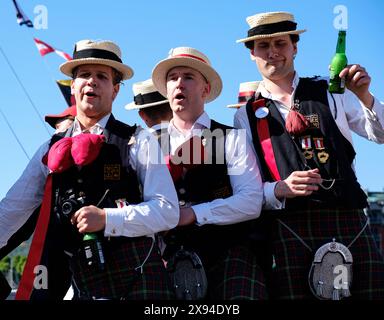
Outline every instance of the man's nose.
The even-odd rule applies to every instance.
[[[88,85],[92,87],[96,87],[97,83],[97,82],[94,76],[90,76],[88,79],[87,84],[88,82]]]
[[[270,46],[269,51],[269,57],[271,58],[275,58],[279,56],[279,54],[277,48],[273,46]]]
[[[182,77],[178,77],[176,81],[176,85],[179,89],[179,87],[183,87],[184,85],[184,81]]]

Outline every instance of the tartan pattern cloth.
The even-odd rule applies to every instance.
[[[239,245],[228,249],[227,253],[212,266],[208,271],[207,269],[208,289],[207,299],[212,300],[265,300],[268,298],[267,294],[265,281],[263,272],[257,263],[255,255],[250,250],[247,246]]]
[[[153,239],[148,237],[126,238],[121,237],[118,239],[112,239],[110,244],[108,240],[103,241],[106,267],[104,271],[95,271],[82,264],[82,259],[72,259],[71,265],[75,284],[80,292],[80,299],[92,299],[103,298],[115,300],[169,300],[174,298],[174,294],[157,245],[155,242],[153,245],[152,251],[141,270],[140,268],[150,251]]]
[[[334,240],[348,246],[361,230],[366,222],[367,218],[362,209],[352,210],[328,209],[326,210],[312,210],[279,213],[278,218],[291,228],[294,232],[300,236],[313,252],[309,251],[288,229],[276,220],[272,221],[272,251],[274,255],[276,266],[272,271],[270,298],[277,299],[316,299],[311,293],[308,283],[308,275],[315,252],[321,245]],[[377,247],[368,224],[366,229],[352,245],[349,249],[353,257],[352,271],[353,275],[351,290],[352,299],[363,300],[384,299],[384,260]]]

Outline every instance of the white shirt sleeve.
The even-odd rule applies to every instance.
[[[139,134],[135,136],[136,142],[130,147],[129,156],[131,166],[137,173],[143,192],[143,202],[138,204],[129,204],[122,208],[105,208],[106,218],[105,236],[120,236],[135,237],[148,235],[151,236],[160,231],[168,230],[175,227],[179,220],[179,208],[177,196],[170,173],[164,163],[159,163],[158,159],[163,159],[162,153],[157,140],[154,136],[146,130],[141,130]]]
[[[242,107],[235,112],[234,121],[234,128],[241,128],[246,130],[246,135],[249,147],[247,152],[252,152],[255,156],[259,168],[260,166],[260,162],[258,158],[252,142],[252,134],[248,118],[246,111],[246,107]],[[276,197],[274,192],[277,182],[263,182],[263,210],[271,210],[282,209],[284,205],[284,202],[279,201]]]
[[[250,147],[247,142],[245,130],[232,130],[226,137],[225,152],[229,177],[233,192],[233,195],[224,199],[220,198],[213,201],[192,206],[196,216],[198,225],[209,224],[214,224],[223,225],[236,223],[256,218],[260,215],[263,193],[261,179],[259,170],[254,153],[250,152]]]
[[[10,237],[26,222],[36,208],[41,204],[43,197],[46,178],[48,174],[48,168],[42,163],[42,159],[48,150],[49,145],[49,141],[41,146],[36,152],[19,178],[10,189],[0,203],[0,247],[5,246]]]
[[[344,94],[334,94],[333,96],[335,103],[336,101],[337,114],[335,114],[335,109],[333,100],[330,93],[328,91],[328,100],[331,111],[340,130],[345,137],[352,143],[352,138],[350,130],[363,137],[369,140],[380,144],[384,144],[384,103],[380,102],[376,97],[374,100],[374,104],[372,110],[370,110],[364,106],[362,102],[358,100],[357,96],[352,92],[350,90],[346,89]]]

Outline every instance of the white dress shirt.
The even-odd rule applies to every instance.
[[[209,202],[198,204],[191,206],[195,213],[198,225],[211,224],[216,224],[220,225],[231,224],[257,218],[260,214],[262,202],[262,184],[259,170],[254,153],[249,152],[250,145],[248,144],[244,130],[232,130],[226,135],[225,154],[230,181],[233,191],[233,195],[224,199],[220,198]],[[176,149],[183,143],[193,136],[201,136],[202,130],[211,127],[211,120],[205,111],[196,121],[191,129],[186,135],[180,132],[174,125],[172,119],[169,125],[168,130],[170,137],[170,144],[171,154],[174,154]],[[204,180],[200,182],[204,185]]]
[[[353,145],[351,130],[361,136],[377,143],[384,143],[384,104],[375,98],[372,110],[367,109],[350,90],[346,89],[344,94],[333,94],[336,105],[335,107],[331,94],[327,92],[328,101],[332,114],[339,129],[345,138]],[[263,204],[265,209],[280,209],[284,204],[275,198],[274,189],[277,182],[264,182],[264,197]],[[234,118],[234,127],[246,129],[247,135],[247,139],[252,142],[252,135],[245,106],[236,111]],[[266,89],[262,81],[261,81],[257,90],[263,97],[273,100],[284,119],[287,117],[290,106],[285,106],[272,94]],[[299,82],[299,77],[296,71],[292,86],[293,90],[292,97],[293,101],[294,95]],[[329,80],[326,78],[318,78],[318,80]],[[252,148],[255,153],[253,143],[251,143]]]
[[[157,232],[170,229],[177,225],[179,218],[179,210],[177,196],[170,174],[166,166],[151,160],[149,151],[157,146],[149,143],[149,133],[145,130],[138,130],[135,134],[135,142],[130,147],[128,156],[131,166],[136,172],[143,191],[143,203],[127,205],[122,208],[105,208],[106,216],[105,236],[121,236],[134,237],[147,235],[152,236]],[[8,240],[27,220],[33,212],[42,202],[45,183],[49,170],[41,161],[48,150],[50,141],[46,141],[36,152],[19,179],[14,184],[0,203],[0,247],[5,246]],[[90,133],[101,134],[111,114],[102,119],[89,130]],[[80,123],[75,118],[72,136],[82,133]],[[158,153],[162,152],[154,149]]]

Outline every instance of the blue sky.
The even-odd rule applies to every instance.
[[[308,31],[302,35],[295,64],[300,76],[327,75],[329,62],[335,50],[337,31],[334,26],[336,15],[333,8],[342,4],[348,9],[347,54],[350,63],[359,63],[367,68],[372,78],[371,91],[384,102],[383,41],[384,21],[382,17],[384,2],[380,0],[363,1],[301,0],[268,1],[248,0],[225,1],[213,0],[196,1],[156,0],[139,1],[121,0],[98,1],[80,0],[18,0],[19,4],[32,21],[42,22],[39,5],[47,9],[47,29],[32,29],[17,25],[14,7],[11,0],[0,0],[0,45],[41,115],[58,113],[65,108],[65,102],[53,80],[66,78],[58,70],[58,66],[65,60],[53,53],[41,58],[34,44],[33,37],[39,38],[56,48],[71,54],[75,42],[82,39],[109,39],[117,42],[122,49],[124,62],[134,68],[135,76],[124,83],[114,104],[114,113],[116,117],[130,124],[143,124],[135,111],[126,111],[123,106],[132,100],[132,83],[149,78],[154,65],[166,56],[170,48],[180,46],[192,46],[207,54],[213,65],[223,78],[224,87],[221,96],[205,107],[210,117],[227,124],[232,124],[234,111],[224,106],[236,102],[240,82],[260,79],[255,65],[249,58],[249,53],[242,44],[236,44],[236,40],[244,37],[248,29],[245,17],[264,11],[289,11],[293,13],[300,29],[304,28]],[[41,143],[49,139],[49,135],[5,60],[0,52],[0,106],[30,158]],[[384,146],[373,143],[354,135],[354,144],[357,152],[356,163],[357,176],[362,186],[372,191],[379,191],[384,189]],[[0,198],[2,198],[24,169],[28,161],[1,115],[0,118],[0,173]]]

